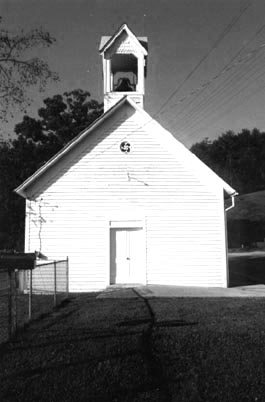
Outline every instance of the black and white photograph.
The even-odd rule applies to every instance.
[[[265,109],[265,4],[262,0],[0,0],[0,402],[265,402]]]

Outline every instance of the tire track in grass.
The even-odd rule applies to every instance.
[[[153,351],[152,344],[152,336],[154,328],[156,325],[156,321],[155,314],[147,298],[141,295],[136,289],[132,288],[132,291],[144,302],[147,309],[150,317],[149,324],[147,328],[143,333],[142,338],[142,354],[146,361],[149,368],[151,378],[153,378],[154,382],[161,391],[162,395],[160,396],[164,399],[160,399],[161,402],[172,402],[172,396],[170,390],[168,386],[166,377],[163,371],[162,363]]]

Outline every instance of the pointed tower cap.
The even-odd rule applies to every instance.
[[[102,36],[100,44],[99,49],[100,54],[104,53],[121,35],[124,31],[126,32],[129,37],[133,40],[136,45],[137,43],[139,47],[145,56],[147,56],[148,44],[148,38],[146,37],[136,37],[126,24],[122,24],[120,28],[118,29],[114,35],[110,36]]]

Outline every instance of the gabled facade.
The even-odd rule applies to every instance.
[[[228,283],[227,266],[224,194],[234,197],[235,191],[189,151],[166,130],[143,110],[143,101],[144,91],[143,80],[145,69],[143,62],[146,58],[146,49],[124,24],[111,38],[102,38],[101,53],[103,57],[103,66],[109,63],[104,76],[104,92],[105,113],[32,176],[16,189],[17,193],[26,198],[26,220],[25,251],[39,251],[50,259],[69,257],[70,273],[69,283],[70,291],[89,291],[101,289],[111,284],[131,283],[150,284],[166,284],[182,286],[215,286],[226,287]],[[113,69],[111,60],[120,49],[127,49],[142,60],[138,64],[136,84],[133,91],[117,91],[117,73],[119,69],[119,78],[129,78],[130,85],[133,79],[129,72],[134,74],[135,59],[131,68],[125,67],[121,58],[116,58]],[[113,86],[106,84],[112,80]]]

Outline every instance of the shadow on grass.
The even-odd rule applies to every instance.
[[[13,359],[16,364],[3,372],[1,380],[5,383],[3,394],[1,400],[11,401],[14,384],[19,388],[19,400],[35,401],[37,394],[30,394],[25,385],[30,380],[34,384],[45,382],[56,385],[54,392],[56,398],[64,392],[65,401],[80,401],[84,400],[103,401],[124,402],[137,400],[137,393],[142,401],[143,394],[148,393],[150,400],[168,402],[172,401],[170,385],[166,376],[162,369],[162,361],[152,346],[156,335],[156,327],[173,327],[195,325],[194,323],[183,320],[169,320],[157,321],[155,309],[148,300],[140,296],[136,291],[137,298],[119,300],[111,298],[99,299],[83,297],[70,299],[62,308],[50,315],[45,316],[35,321],[33,327],[29,326],[25,334],[10,344],[6,351],[6,360]],[[49,400],[49,394],[42,390],[43,395],[41,401]],[[76,389],[72,384],[78,381],[82,383],[77,385],[80,393],[76,393]],[[85,394],[87,399],[82,399],[81,393]],[[63,378],[68,377],[67,384]],[[83,374],[85,380],[80,381]],[[30,364],[28,356],[31,356]]]

